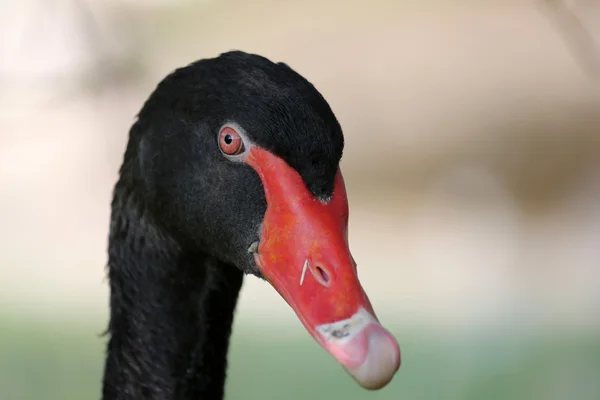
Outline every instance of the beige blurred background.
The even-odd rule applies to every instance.
[[[133,118],[158,81],[178,66],[236,48],[287,63],[312,82],[328,100],[343,126],[347,143],[342,165],[347,182],[351,208],[350,241],[363,283],[385,322],[397,327],[418,326],[448,336],[491,330],[541,329],[571,333],[600,332],[600,40],[600,1],[520,1],[512,0],[290,1],[32,0],[0,4],[0,312],[41,321],[91,319],[103,326],[108,309],[104,264],[111,192]],[[255,279],[246,280],[237,317],[248,326],[262,320],[301,328],[291,311],[271,288]]]

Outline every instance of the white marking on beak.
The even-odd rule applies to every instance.
[[[300,282],[300,286],[302,286],[305,276],[307,268],[308,268],[308,260],[307,258],[304,264],[301,276]]]
[[[343,345],[348,342],[364,329],[363,328],[369,324],[379,324],[378,320],[371,314],[363,308],[361,306],[356,314],[347,319],[317,326],[316,329],[327,342],[336,342]]]
[[[259,243],[256,241],[257,242],[253,242],[248,249],[248,252],[251,253],[257,253]]]

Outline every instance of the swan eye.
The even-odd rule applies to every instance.
[[[225,155],[232,156],[238,155],[245,151],[244,143],[240,135],[231,127],[227,126],[227,127],[222,128],[219,134],[219,146],[221,150]]]

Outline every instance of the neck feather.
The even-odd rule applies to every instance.
[[[109,242],[110,319],[108,332],[109,336],[103,386],[103,400],[132,399],[223,399],[227,354],[234,311],[243,278],[242,272],[207,255],[183,250],[173,238],[163,232],[151,220],[132,193],[118,183],[115,192]]]

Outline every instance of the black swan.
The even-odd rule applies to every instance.
[[[379,322],[357,276],[356,265],[347,245],[348,206],[344,182],[339,168],[344,142],[341,127],[325,99],[314,86],[284,63],[274,63],[263,57],[234,50],[211,59],[201,60],[174,71],[160,82],[141,109],[129,133],[129,139],[113,194],[108,250],[108,276],[110,287],[110,316],[102,399],[223,399],[228,347],[234,311],[244,274],[252,274],[269,282],[293,309],[307,330],[365,389],[378,389],[386,385],[400,367],[400,352],[396,340]]]

